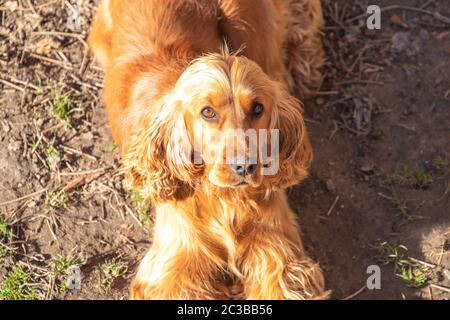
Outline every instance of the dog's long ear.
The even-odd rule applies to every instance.
[[[131,139],[131,143],[124,147],[122,159],[125,169],[127,186],[149,197],[153,203],[183,199],[191,194],[195,185],[195,179],[201,169],[192,162],[193,150],[183,115],[179,107],[164,103],[152,112],[144,117],[136,127]]]
[[[313,157],[312,150],[305,126],[303,115],[303,105],[299,100],[292,96],[280,85],[278,89],[276,112],[275,128],[279,130],[279,170],[275,177],[274,185],[278,187],[285,188],[297,184],[307,176],[309,167]]]

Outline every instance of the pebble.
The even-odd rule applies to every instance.
[[[449,282],[450,280],[450,270],[446,269],[444,269],[443,273],[445,277],[446,277]]]

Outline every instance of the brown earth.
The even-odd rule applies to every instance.
[[[323,266],[328,286],[337,300],[354,295],[354,299],[450,299],[450,183],[450,20],[450,3],[445,0],[426,1],[422,0],[370,1],[384,7],[399,4],[400,8],[383,11],[382,30],[367,31],[364,18],[348,21],[364,13],[369,1],[324,1],[323,3],[327,19],[325,34],[329,62],[325,69],[327,79],[318,96],[306,101],[306,117],[315,153],[315,159],[309,180],[289,191],[292,206],[298,213],[306,248]],[[0,1],[0,298],[81,299],[126,299],[129,284],[138,263],[150,245],[152,220],[140,196],[124,191],[118,167],[118,156],[110,137],[100,96],[102,74],[89,57],[85,42],[97,1]],[[381,266],[381,290],[358,290],[366,284],[368,265]],[[69,266],[81,265],[82,290],[67,290],[64,286]],[[77,23],[70,23],[76,8],[81,12]],[[13,277],[21,272],[22,280]]]

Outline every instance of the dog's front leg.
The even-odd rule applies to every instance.
[[[140,265],[138,273],[132,284],[131,291],[131,299],[146,300],[175,300],[180,299],[184,300],[203,299],[217,299],[218,292],[217,288],[214,288],[212,279],[213,274],[209,264],[206,260],[187,252],[179,251],[176,255],[170,256],[164,256],[166,252],[152,249],[147,254],[145,258]]]
[[[262,300],[307,299],[317,299],[324,298],[328,295],[324,291],[324,281],[322,273],[318,265],[306,256],[301,245],[296,243],[289,239],[283,231],[270,228],[265,230],[255,229],[247,244],[245,260],[243,262],[243,272],[245,276],[245,294],[248,299]]]
[[[155,299],[159,300],[186,299],[217,299],[222,290],[217,282],[218,274],[218,264],[222,263],[221,258],[216,256],[212,250],[199,240],[198,235],[179,207],[167,204],[156,207],[156,219],[152,246],[141,263],[131,288],[131,299]]]

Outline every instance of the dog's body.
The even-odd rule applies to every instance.
[[[320,70],[323,58],[319,29],[322,24],[320,0],[103,0],[100,5],[89,41],[96,56],[106,71],[104,96],[112,133],[120,147],[129,185],[147,195],[155,206],[156,216],[153,245],[141,265],[131,288],[132,299],[223,299],[232,296],[250,299],[304,299],[325,297],[323,279],[320,268],[306,256],[302,246],[295,217],[286,200],[284,189],[303,180],[312,157],[311,150],[304,127],[300,102],[288,94],[288,90],[299,89],[302,94],[307,94],[321,83]],[[222,163],[196,165],[189,162],[179,147],[187,145],[198,128],[233,129],[277,129],[280,133],[280,161],[278,174],[268,177],[261,176],[261,163],[242,174]],[[224,42],[233,50],[240,50],[243,57],[221,53]],[[205,149],[223,149],[223,145],[205,141]],[[186,127],[187,134],[181,133],[181,127]]]

